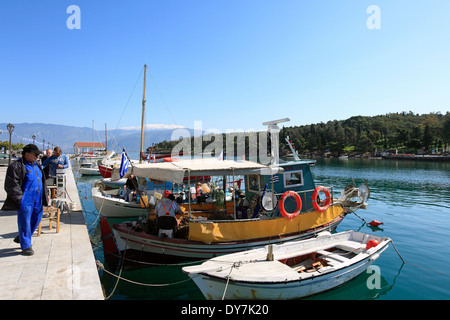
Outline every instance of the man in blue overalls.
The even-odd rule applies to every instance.
[[[43,212],[43,205],[48,206],[48,193],[44,174],[41,167],[36,161],[40,153],[39,149],[34,144],[30,144],[23,147],[22,158],[14,162],[8,167],[5,182],[5,190],[8,194],[2,210],[17,210],[18,214],[18,228],[19,234],[13,241],[20,243],[23,255],[33,255],[34,251],[31,247],[31,239],[32,235],[38,226],[41,220]]]

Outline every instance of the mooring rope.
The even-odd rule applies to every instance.
[[[417,268],[425,270],[449,277],[450,277],[450,274],[444,272],[431,269],[421,266],[410,263],[406,261],[405,260],[401,255],[399,252],[392,239],[391,238],[391,242],[393,247],[397,254],[404,264]],[[353,213],[366,224],[367,224],[366,220],[365,220],[359,216],[354,212],[351,213]]]
[[[235,266],[235,264],[234,262],[230,269],[230,271],[227,277],[227,281],[226,284],[222,298],[223,301],[225,299],[225,295],[227,290],[230,278],[231,273],[233,270]]]
[[[135,281],[124,278],[120,275],[122,270],[121,270],[119,275],[115,275],[115,274],[107,270],[100,261],[96,260],[96,262],[100,269],[101,269],[112,276],[116,277],[118,280],[122,280],[133,284],[150,287],[160,287],[174,285],[180,284],[188,281],[191,280],[190,278],[176,282],[171,283],[157,284],[148,284]],[[107,298],[108,299],[112,294]]]

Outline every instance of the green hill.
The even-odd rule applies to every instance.
[[[417,114],[402,112],[370,117],[362,116],[357,116],[341,121],[327,121],[329,122],[301,126],[285,127],[280,131],[280,141],[284,141],[285,137],[289,137],[299,153],[316,153],[330,152],[340,154],[352,151],[361,153],[378,151],[396,149],[400,152],[411,153],[423,152],[427,153],[433,149],[441,149],[450,144],[450,112],[443,115],[441,113]]]

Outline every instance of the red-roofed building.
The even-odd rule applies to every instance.
[[[75,142],[74,146],[73,146],[75,155],[76,154],[89,153],[94,153],[97,151],[104,151],[106,147],[103,143],[99,142]]]

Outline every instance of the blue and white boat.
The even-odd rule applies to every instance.
[[[351,231],[336,234],[320,235],[315,238],[278,245],[271,245],[261,248],[217,257],[195,266],[183,267],[183,271],[188,274],[199,288],[207,300],[227,300],[231,299],[252,300],[277,300],[296,299],[320,293],[340,286],[367,270],[388,246],[392,239]]]

